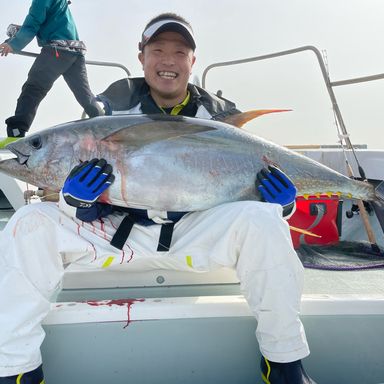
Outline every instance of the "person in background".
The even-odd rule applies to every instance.
[[[87,74],[84,55],[86,48],[83,42],[79,40],[77,29],[69,7],[70,2],[66,0],[33,0],[27,16],[21,27],[11,24],[8,30],[9,39],[0,45],[1,56],[6,56],[10,53],[21,51],[36,35],[39,44],[42,48],[40,53],[35,60],[28,74],[27,80],[24,84],[16,106],[15,114],[5,120],[8,138],[0,142],[0,147],[3,147],[10,142],[25,136],[33,122],[39,105],[52,87],[55,81],[62,75],[77,100],[89,117],[94,117],[103,113],[90,89]]]
[[[261,373],[264,382],[272,384],[314,384],[313,380],[307,375],[301,362],[309,353],[305,332],[299,316],[303,279],[303,267],[292,246],[288,225],[285,220],[295,209],[296,188],[287,176],[274,166],[261,170],[255,177],[255,186],[266,202],[254,201],[229,202],[200,212],[172,212],[150,211],[118,207],[97,202],[98,198],[114,181],[112,166],[103,159],[89,159],[74,168],[65,181],[58,208],[54,203],[33,204],[18,210],[4,229],[0,243],[0,306],[5,309],[3,302],[16,303],[8,309],[4,318],[13,320],[0,325],[0,384],[13,384],[21,377],[31,384],[40,383],[43,378],[40,346],[44,338],[41,321],[49,311],[49,300],[64,275],[63,263],[73,262],[103,268],[142,270],[157,268],[202,272],[228,266],[236,270],[245,297],[257,321],[256,335],[261,353]],[[139,46],[139,59],[144,69],[144,78],[118,80],[98,96],[107,114],[156,113],[223,120],[228,116],[240,113],[235,104],[188,82],[195,60],[195,38],[190,24],[183,18],[172,13],[165,13],[154,18],[145,26]],[[121,264],[121,251],[132,255],[128,263]],[[9,295],[14,291],[23,292],[22,300],[13,300]],[[1,297],[1,292],[7,292],[6,298]]]

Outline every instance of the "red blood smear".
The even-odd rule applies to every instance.
[[[144,299],[116,299],[114,300],[110,300],[105,302],[103,301],[86,301],[86,303],[92,306],[104,306],[102,305],[110,306],[114,305],[123,306],[127,306],[127,322],[125,326],[123,327],[124,329],[129,325],[131,321],[130,318],[130,314],[131,306],[136,302],[143,302],[146,300]]]

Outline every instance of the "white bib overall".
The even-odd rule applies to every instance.
[[[49,311],[51,297],[59,287],[64,271],[63,265],[71,263],[88,264],[98,268],[126,269],[130,270],[167,269],[197,272],[211,271],[222,266],[235,268],[245,297],[258,322],[256,335],[262,354],[271,361],[284,362],[294,361],[306,357],[309,352],[303,327],[299,315],[303,276],[303,268],[292,246],[288,225],[281,216],[280,205],[246,201],[225,204],[205,211],[189,213],[175,224],[170,252],[156,252],[161,225],[141,226],[135,224],[123,249],[115,248],[108,244],[124,216],[116,214],[90,223],[85,223],[66,214],[54,203],[38,203],[21,208],[13,216],[0,236],[0,377],[14,375],[32,370],[41,364],[40,346],[44,338],[41,322]]]

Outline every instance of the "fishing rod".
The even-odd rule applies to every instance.
[[[350,137],[347,131],[342,117],[339,108],[333,108],[334,120],[343,154],[345,160],[348,176],[352,178],[355,178],[352,167],[347,157],[346,148],[351,150],[357,166],[360,175],[363,181],[367,181],[364,169],[360,164],[354,147],[351,142]],[[367,211],[363,201],[359,199],[356,201],[367,235],[372,250],[376,253],[380,253],[380,249],[377,243],[375,235],[369,220]],[[322,54],[325,70],[330,86],[331,91],[332,89],[332,84],[329,79],[329,69],[326,50],[322,50]],[[331,95],[332,104],[337,106],[336,99],[332,90],[333,100]]]
[[[324,62],[321,52],[314,46],[309,45],[269,54],[241,59],[215,63],[210,65],[204,69],[202,77],[202,87],[206,88],[206,78],[209,71],[214,68],[232,65],[236,65],[275,58],[298,53],[305,51],[312,51],[316,56],[331,102],[335,120],[341,145],[343,149],[346,160],[347,171],[350,178],[355,178],[352,168],[346,156],[345,148],[351,150],[357,166],[358,171],[362,180],[367,181],[365,172],[359,161],[354,148],[352,144],[347,130],[333,90],[333,86],[349,84],[356,82],[369,81],[384,78],[384,74],[375,75],[365,78],[354,79],[340,82],[331,82],[328,71]],[[373,249],[376,251],[379,249],[376,243],[375,237],[371,226],[368,217],[364,204],[361,200],[357,200],[358,205],[365,228]],[[375,212],[383,229],[384,217],[374,205]],[[380,214],[382,217],[378,218]]]
[[[347,131],[344,121],[337,103],[335,95],[332,88],[333,84],[330,80],[328,62],[327,57],[326,50],[322,50],[322,56],[324,65],[320,68],[322,69],[324,79],[329,86],[327,86],[329,94],[331,99],[333,112],[336,126],[338,133],[339,141],[343,150],[347,166],[352,171],[351,177],[355,178],[350,163],[346,157],[345,146],[351,151],[356,163],[360,176],[363,181],[367,180],[364,170],[359,161],[354,147],[350,139],[350,135]]]

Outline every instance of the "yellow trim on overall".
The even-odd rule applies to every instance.
[[[114,259],[114,258],[115,257],[111,256],[109,257],[108,257],[106,261],[103,263],[102,268],[106,268],[110,266],[112,263]]]
[[[268,360],[264,357],[264,361],[265,361],[267,367],[267,371],[266,376],[262,371],[262,380],[267,384],[271,384],[269,380],[270,375],[271,371],[271,368]]]
[[[179,104],[178,104],[171,109],[170,115],[178,115],[181,111],[188,103],[190,99],[190,92],[188,91],[186,96],[184,100]],[[165,113],[166,113],[163,107],[158,107]]]
[[[22,373],[18,375],[16,379],[16,384],[21,384],[21,380],[24,374],[25,373]],[[39,384],[45,384],[44,378]]]
[[[189,267],[193,268],[192,257],[193,256],[187,255],[186,258],[186,262]]]

